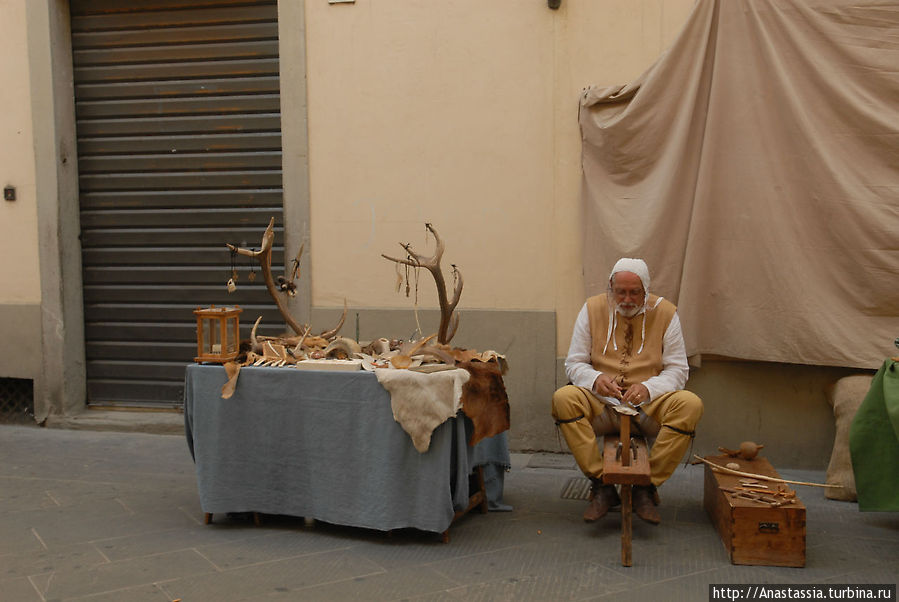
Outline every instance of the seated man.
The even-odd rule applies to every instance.
[[[608,406],[623,403],[637,408],[641,414],[636,418],[637,426],[662,425],[650,453],[651,485],[633,487],[633,510],[640,518],[654,524],[659,523],[657,486],[669,478],[687,449],[703,411],[703,404],[697,395],[683,389],[689,373],[680,322],[674,305],[663,298],[649,294],[650,276],[645,262],[639,259],[622,258],[616,263],[610,275],[608,292],[588,299],[577,317],[565,366],[570,383],[555,392],[552,402],[552,412],[580,468],[592,482],[591,501],[583,516],[586,522],[596,521],[621,502],[614,486],[602,484],[602,459],[594,428],[597,424],[601,432],[618,423],[617,413]]]

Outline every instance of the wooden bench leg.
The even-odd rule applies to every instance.
[[[213,521],[213,513],[205,513],[204,516],[204,524],[208,525],[212,523]]]
[[[623,484],[620,491],[622,521],[621,548],[622,566],[628,567],[632,566],[632,485],[628,484]]]
[[[630,439],[630,417],[622,413],[621,418],[621,438],[611,435],[605,437],[603,445],[603,482],[607,484],[621,484],[620,495],[622,506],[622,521],[621,546],[622,566],[632,566],[632,487],[636,485],[649,485],[651,481],[651,472],[647,445],[642,438]]]

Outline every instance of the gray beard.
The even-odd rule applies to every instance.
[[[616,311],[624,317],[627,318],[631,318],[639,313],[643,306],[636,306],[630,309],[624,309],[620,304],[616,304]]]

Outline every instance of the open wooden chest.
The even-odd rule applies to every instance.
[[[795,494],[782,485],[779,492],[777,483],[759,480],[767,488],[748,484],[746,477],[721,473],[705,464],[704,506],[723,541],[733,564],[797,567],[805,567],[806,508],[797,497],[786,497]],[[750,460],[721,456],[705,456],[706,460],[722,467],[729,463],[737,463],[741,472],[780,478],[778,474],[766,459],[760,457]],[[776,500],[777,505],[766,500]]]

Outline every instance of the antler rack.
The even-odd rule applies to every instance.
[[[463,286],[463,277],[455,265],[452,266],[455,283],[452,300],[448,298],[446,283],[440,265],[440,261],[445,249],[445,244],[431,223],[425,223],[426,228],[434,236],[436,243],[436,250],[432,256],[426,257],[415,252],[410,243],[399,243],[407,253],[406,259],[394,258],[382,253],[382,257],[396,263],[416,268],[422,267],[427,269],[433,276],[436,284],[441,316],[440,325],[437,338],[439,343],[446,344],[454,337],[459,325],[459,315],[453,316],[453,312],[458,304]]]
[[[273,227],[276,218],[272,217],[262,237],[261,248],[257,250],[245,249],[226,243],[227,247],[238,254],[253,258],[259,263],[268,292],[275,302],[284,320],[297,335],[302,335],[307,327],[298,323],[289,313],[280,295],[271,271],[271,258],[274,235]],[[297,256],[297,262],[301,259]]]

